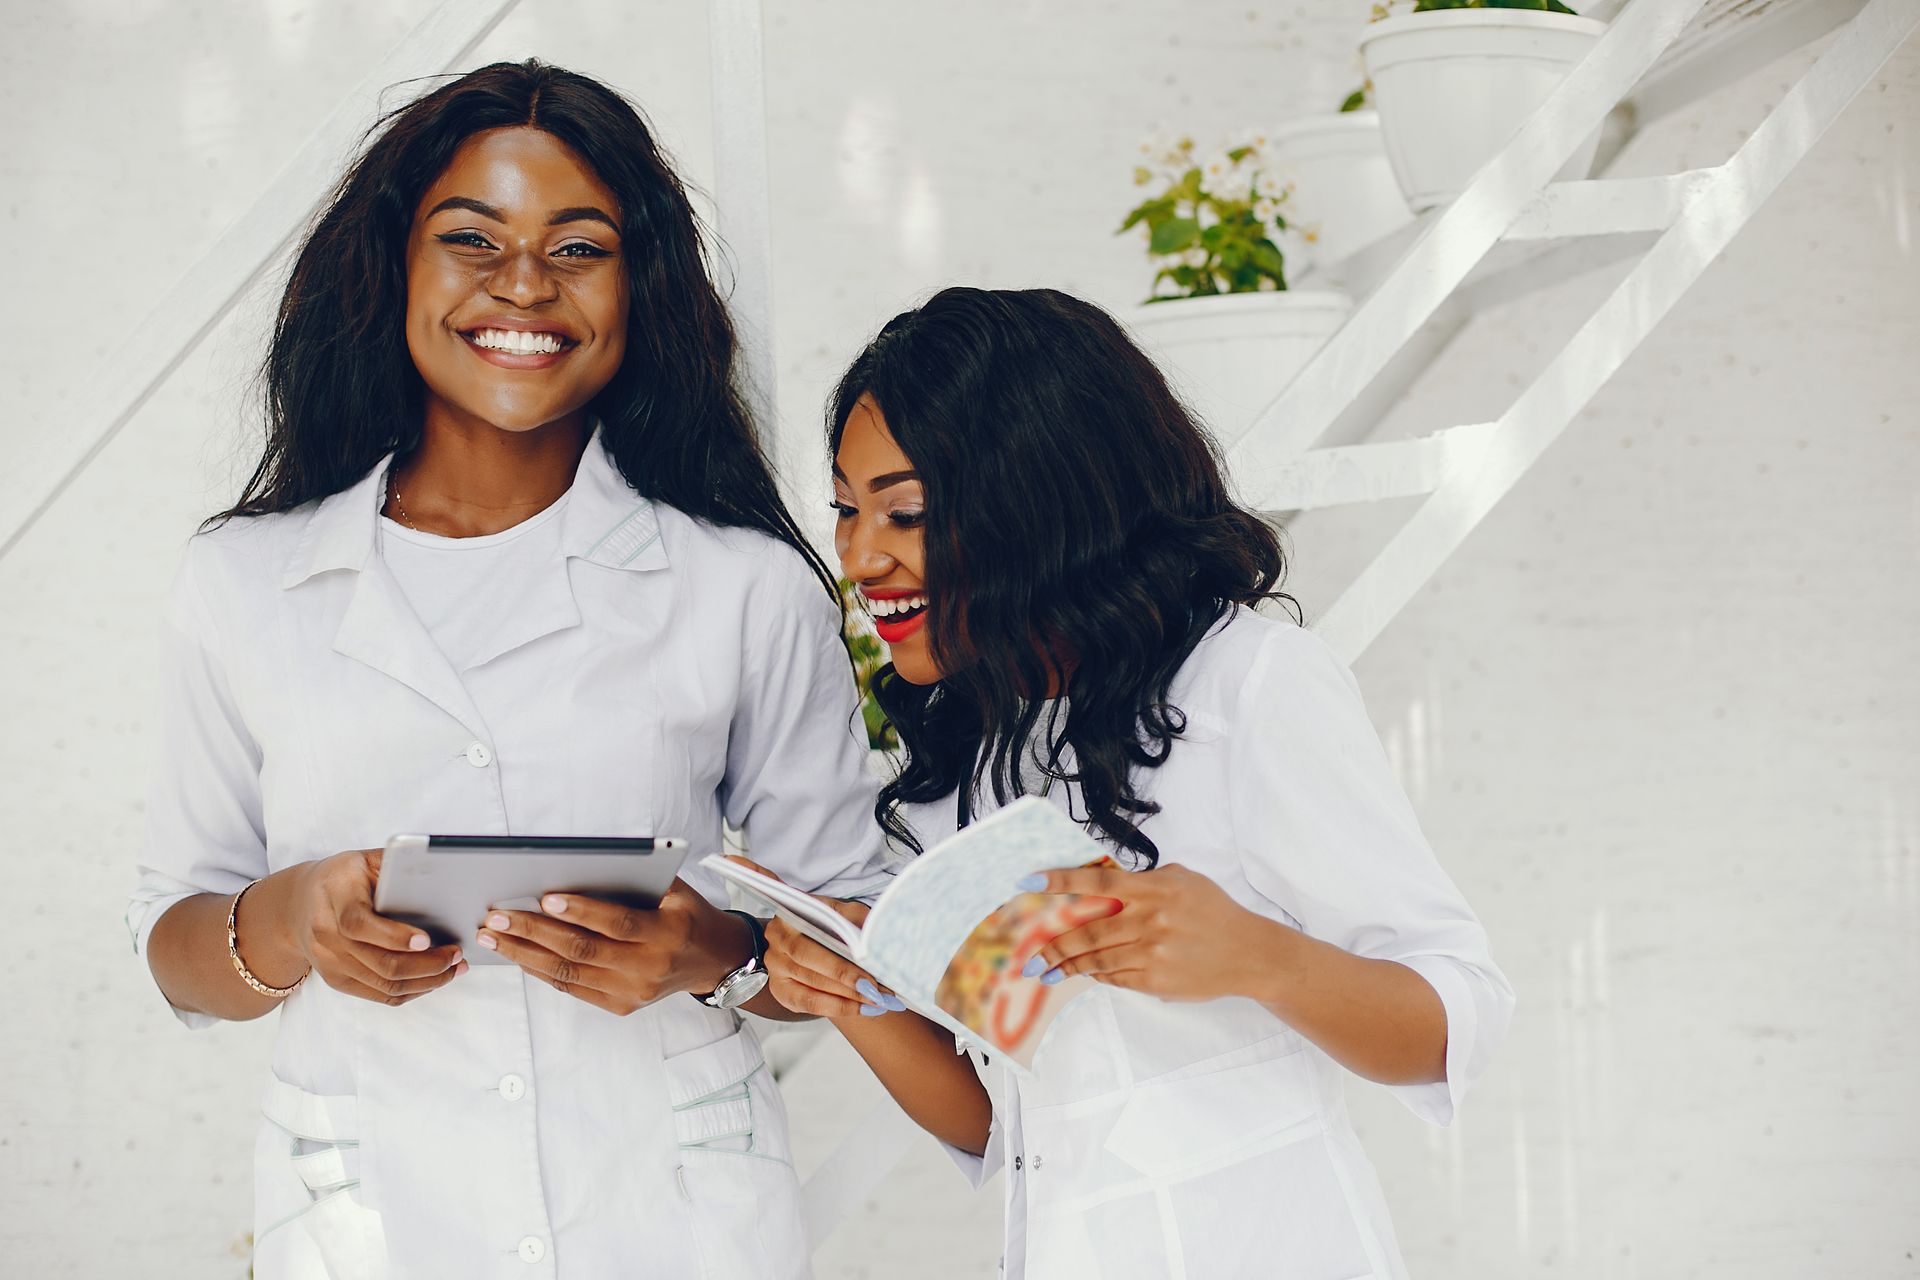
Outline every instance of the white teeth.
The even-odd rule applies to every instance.
[[[473,332],[471,339],[477,346],[517,354],[557,354],[565,344],[559,334],[495,329],[484,329]]]
[[[868,610],[876,617],[883,618],[925,608],[928,602],[926,595],[915,595],[894,599],[867,598]]]

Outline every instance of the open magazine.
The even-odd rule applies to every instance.
[[[1046,801],[1032,796],[1017,800],[917,857],[892,881],[861,926],[852,923],[820,899],[715,854],[702,864],[767,903],[794,928],[865,969],[914,1009],[987,1053],[1000,1055],[1027,1076],[1053,1019],[1093,980],[1076,975],[1051,986],[1020,974],[1030,957],[1055,936],[1110,913],[1112,899],[1013,891],[1016,883],[1034,872],[1111,863],[1104,850],[1077,824]]]

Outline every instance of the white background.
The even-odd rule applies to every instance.
[[[1416,1276],[1920,1275],[1920,1107],[1914,1086],[1920,1007],[1920,502],[1920,47],[1902,50],[1571,430],[1357,665],[1372,711],[1438,851],[1484,918],[1521,999],[1511,1041],[1452,1131],[1431,1131],[1361,1084],[1349,1090]],[[230,501],[252,449],[248,394],[263,309],[259,298],[211,338],[0,568],[0,857],[5,859],[5,1023],[0,1025],[0,1271],[19,1276],[242,1277],[252,1125],[267,1024],[185,1033],[149,988],[122,930],[152,736],[154,624],[179,545],[199,518]],[[809,521],[825,513],[817,427],[826,386],[879,322],[944,283],[1059,286],[1116,306],[1137,299],[1149,278],[1133,241],[1109,235],[1129,202],[1133,142],[1162,121],[1202,136],[1333,108],[1353,85],[1362,0],[1008,0],[963,4],[768,0],[767,50],[783,467]],[[318,5],[279,0],[5,4],[0,38],[1,450],[89,425],[77,416],[100,364],[355,81],[427,11],[423,1]],[[538,55],[609,80],[640,101],[694,183],[711,181],[706,15],[692,0],[525,0],[473,61]],[[816,1256],[821,1276],[990,1276],[1000,1209],[995,1191],[969,1198],[928,1144]],[[1581,282],[1475,322],[1388,426],[1401,435],[1492,417],[1582,316],[1603,282]],[[1721,161],[1810,58],[1791,57],[1640,137],[1618,172],[1655,173]],[[1296,525],[1296,592],[1316,614],[1390,526],[1377,510]],[[873,1087],[841,1053],[808,1061],[791,1080],[797,1137],[814,1160],[859,1114]]]

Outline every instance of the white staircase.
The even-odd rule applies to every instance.
[[[1362,298],[1353,315],[1274,401],[1229,446],[1229,464],[1244,493],[1263,509],[1285,512],[1425,494],[1427,500],[1316,622],[1316,629],[1348,662],[1361,654],[1614,374],[1920,21],[1918,0],[1631,0],[1591,52],[1456,200],[1326,272]],[[1360,443],[1476,311],[1627,257],[1639,261],[1497,421],[1456,426],[1418,440]],[[1552,183],[1551,177],[1603,120],[1613,123],[1609,160],[1638,127],[1821,35],[1845,24],[1810,69],[1724,164],[1665,176]]]

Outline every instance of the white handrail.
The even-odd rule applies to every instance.
[[[1258,494],[1267,473],[1313,445],[1357,401],[1406,344],[1444,304],[1513,222],[1701,9],[1707,0],[1633,0],[1591,51],[1520,128],[1511,141],[1428,226],[1400,264],[1277,397],[1228,445],[1230,467],[1247,492]]]
[[[338,104],[255,201],[175,283],[112,355],[98,365],[102,383],[71,429],[45,426],[27,440],[24,458],[0,472],[0,557],[4,557],[233,307],[295,235],[339,177],[343,158],[351,154],[385,105],[383,96],[393,85],[444,72],[462,62],[518,0],[443,0]]]
[[[1913,0],[1870,0],[1732,157],[1692,190],[1687,207],[1588,321],[1498,421],[1475,466],[1452,472],[1316,625],[1317,632],[1348,662],[1358,657],[1614,373],[1708,266],[1903,41],[1920,25],[1920,4]]]

